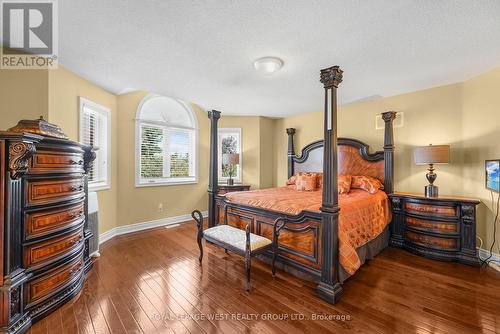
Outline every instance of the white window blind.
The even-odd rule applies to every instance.
[[[197,133],[194,116],[185,104],[173,99],[157,96],[153,96],[146,99],[138,110],[137,128],[137,173],[136,186],[192,183],[197,181],[196,168],[196,137]]]
[[[149,125],[141,125],[141,151],[140,163],[141,177],[145,179],[154,179],[163,178],[164,174],[164,140],[163,129],[160,127]]]
[[[85,145],[93,147],[96,153],[96,157],[89,169],[88,174],[89,187],[93,189],[100,188],[105,188],[109,187],[109,154],[110,150],[109,115],[109,109],[80,97],[80,142]]]

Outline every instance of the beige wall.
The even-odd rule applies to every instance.
[[[277,120],[265,117],[260,117],[260,169],[259,173],[260,177],[260,189],[273,187],[274,181],[274,174],[273,172],[275,168],[274,161],[274,144],[273,146],[275,123]]]
[[[383,130],[375,130],[375,116],[382,112],[392,110],[404,112],[404,127],[395,129],[396,154],[395,161],[395,191],[405,191],[422,193],[426,183],[425,174],[426,166],[415,166],[412,157],[412,147],[431,144],[451,144],[452,160],[450,165],[436,165],[438,177],[436,181],[442,195],[459,195],[480,198],[483,202],[479,209],[478,218],[478,235],[486,242],[484,248],[492,243],[492,209],[490,194],[484,187],[484,159],[500,159],[500,95],[498,91],[500,84],[500,68],[464,82],[376,100],[348,105],[339,108],[338,125],[339,136],[357,138],[371,145],[372,150],[381,150],[383,142]],[[295,146],[296,153],[300,153],[300,149],[312,141],[321,139],[323,131],[322,110],[281,119],[275,122],[275,158],[274,185],[283,185],[287,175],[287,162],[286,158],[287,144],[286,128],[293,127],[297,129]]]
[[[103,233],[115,227],[117,222],[116,216],[117,208],[118,174],[118,167],[116,163],[118,150],[117,133],[117,107],[116,96],[60,66],[57,70],[49,70],[48,87],[48,103],[49,107],[48,120],[60,126],[63,130],[72,140],[79,141],[79,96],[83,97],[110,109],[111,115],[111,188],[107,190],[98,190],[99,210],[99,232]]]
[[[48,74],[47,70],[6,70],[0,70],[0,130],[5,130],[16,125],[20,119],[35,119],[43,116],[46,120],[48,117]]]
[[[339,108],[338,117],[338,126],[339,136],[359,139],[369,144],[372,150],[382,150],[384,131],[375,129],[375,116],[383,112],[391,110],[404,111],[405,127],[395,129],[396,151],[396,189],[415,192],[421,192],[425,183],[425,166],[417,166],[413,164],[411,147],[430,144],[452,144],[452,164],[444,166],[438,166],[438,179],[436,183],[441,186],[441,194],[452,194],[461,193],[462,189],[460,163],[462,159],[461,140],[461,117],[462,105],[461,100],[462,84],[455,84],[377,100],[368,102],[353,104]],[[281,185],[286,181],[287,165],[286,155],[287,141],[286,128],[293,127],[297,130],[295,137],[295,148],[297,154],[307,143],[323,138],[323,112],[319,111],[285,118],[277,121],[275,134],[276,142],[277,161],[276,184]]]
[[[491,194],[485,187],[484,160],[491,159],[500,159],[500,67],[465,82],[463,86],[463,109],[462,120],[463,124],[462,131],[464,157],[462,182],[465,194],[479,198],[483,203],[480,208],[479,215],[478,235],[482,237],[485,244],[484,248],[489,248],[493,241],[493,222],[496,203],[492,204]],[[500,255],[500,231],[497,227],[497,246],[494,251]],[[494,195],[495,200],[499,194]]]

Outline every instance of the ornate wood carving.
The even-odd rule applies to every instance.
[[[323,83],[324,87],[329,89],[334,87],[338,89],[338,85],[342,82],[343,76],[343,72],[344,71],[340,70],[339,66],[335,66],[321,70],[320,75],[320,82]]]
[[[466,220],[471,221],[475,220],[475,207],[471,205],[463,205],[462,208],[462,219]]]
[[[400,198],[399,198],[395,197],[397,198],[393,198],[391,199],[392,207],[393,211],[396,211],[401,209],[401,202]]]
[[[10,292],[10,309],[9,307],[10,316],[8,317],[12,318],[17,315],[21,313],[21,293],[20,291],[21,287],[19,286],[15,288]]]
[[[33,143],[23,142],[12,142],[9,146],[9,168],[11,179],[15,180],[21,178],[28,170],[29,160],[35,152],[35,146]]]
[[[89,146],[84,146],[86,147],[83,147],[84,152],[83,159],[83,165],[85,173],[88,173],[91,167],[92,163],[96,158],[96,154],[93,148]]]
[[[17,125],[9,129],[7,131],[18,133],[31,133],[51,137],[63,139],[68,139],[68,137],[64,134],[59,126],[50,123],[45,120],[41,115],[40,118],[35,120],[23,120],[19,121]]]

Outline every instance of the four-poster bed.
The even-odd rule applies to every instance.
[[[297,198],[288,201],[298,203],[299,207],[286,210],[267,205],[265,200],[249,200],[248,196],[271,196],[275,205],[279,196],[286,196],[291,190],[284,189],[245,192],[246,198],[238,199],[237,193],[222,195],[217,194],[218,167],[217,158],[217,124],[221,112],[214,110],[208,113],[211,122],[208,225],[212,227],[224,221],[243,230],[248,223],[253,233],[268,237],[272,237],[274,221],[279,218],[286,220],[286,226],[281,230],[278,260],[277,264],[280,268],[305,278],[318,282],[316,291],[319,296],[330,303],[337,303],[342,293],[341,282],[354,271],[348,271],[348,276],[340,265],[339,256],[339,213],[338,174],[370,176],[382,181],[384,194],[378,195],[379,201],[375,203],[372,198],[358,192],[351,196],[342,196],[341,207],[346,218],[362,215],[361,211],[349,216],[349,211],[356,210],[356,203],[373,207],[367,209],[380,211],[387,208],[384,217],[376,218],[386,223],[377,225],[378,231],[365,246],[359,260],[364,263],[364,258],[377,253],[387,245],[388,233],[387,223],[391,220],[387,195],[393,192],[394,166],[394,153],[393,122],[396,112],[383,112],[383,119],[385,123],[384,152],[369,153],[369,147],[360,141],[348,138],[337,138],[337,89],[342,80],[342,72],[337,65],[321,71],[320,81],[324,84],[325,95],[324,108],[324,139],[307,145],[300,155],[296,156],[293,143],[295,129],[291,128],[287,129],[288,139],[288,178],[299,172],[323,172],[322,192],[301,195],[305,199]],[[300,203],[308,201],[314,204],[317,199],[317,207],[308,207]],[[263,256],[263,261],[270,261],[270,256]],[[351,197],[362,198],[357,202]]]

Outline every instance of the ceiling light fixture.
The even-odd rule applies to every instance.
[[[256,70],[264,74],[271,74],[281,69],[284,63],[283,62],[280,58],[274,57],[265,57],[258,59],[254,62],[254,66]]]

